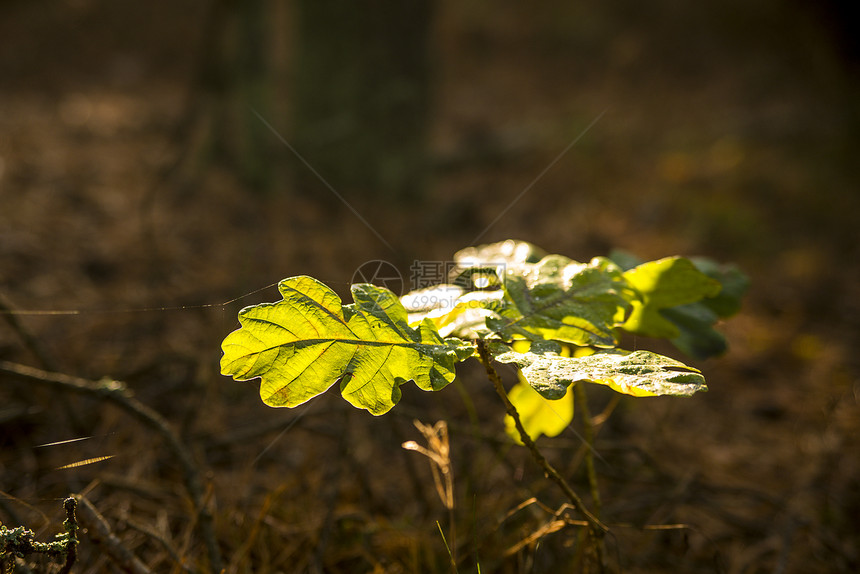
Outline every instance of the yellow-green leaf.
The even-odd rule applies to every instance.
[[[680,257],[671,257],[645,263],[624,272],[623,276],[634,290],[638,292],[639,297],[632,301],[633,309],[623,328],[630,332],[652,337],[674,338],[681,335],[677,325],[663,316],[660,312],[665,309],[692,303],[717,295],[721,289],[721,283],[702,272],[688,259]]]
[[[229,334],[222,343],[221,373],[239,380],[261,379],[260,394],[266,404],[278,407],[294,407],[324,392],[338,381],[345,400],[378,416],[391,409],[401,399],[400,385],[410,380],[423,390],[439,390],[455,379],[454,364],[472,354],[472,346],[462,341],[443,340],[430,321],[424,321],[414,329],[407,324],[407,311],[391,291],[368,284],[358,284],[351,286],[355,305],[343,305],[339,297],[325,285],[311,277],[301,276],[283,280],[278,284],[283,301],[247,307],[238,313],[241,328]]]

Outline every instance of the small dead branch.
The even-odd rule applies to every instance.
[[[81,495],[75,495],[75,499],[79,503],[78,514],[81,524],[88,530],[88,538],[123,571],[132,574],[151,574],[151,570],[141,561],[115,536],[106,520],[97,510],[87,498]]]
[[[563,504],[555,511],[540,502],[537,498],[533,497],[523,502],[513,509],[504,517],[505,521],[518,512],[532,505],[537,506],[551,516],[550,520],[526,537],[507,549],[503,555],[507,557],[515,554],[526,547],[535,545],[544,537],[548,535],[559,531],[568,526],[589,527],[590,523],[588,521],[571,519],[567,515],[568,510],[572,511],[577,509],[572,505],[567,503]]]
[[[0,360],[0,374],[47,386],[54,389],[95,397],[114,404],[124,410],[155,431],[162,437],[181,465],[186,489],[191,499],[196,514],[195,519],[199,521],[199,533],[207,547],[211,570],[219,573],[222,568],[221,554],[216,541],[213,526],[213,518],[206,500],[201,472],[193,457],[166,420],[157,412],[137,400],[122,382],[111,380],[105,380],[97,382],[60,373],[54,373],[15,363]]]
[[[158,543],[167,553],[177,566],[186,572],[195,572],[188,565],[186,560],[182,559],[170,540],[160,533],[148,526],[129,519],[125,519],[125,523],[128,527],[145,535]]]

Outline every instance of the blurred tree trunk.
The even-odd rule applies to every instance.
[[[212,0],[204,26],[198,72],[183,131],[187,145],[184,158],[180,159],[186,170],[197,171],[215,163],[231,168],[247,186],[257,190],[269,187],[271,160],[267,151],[269,135],[255,114],[254,110],[265,116],[268,108],[268,94],[271,88],[267,49],[267,12],[265,0]]]
[[[344,195],[352,192],[384,199],[410,200],[420,198],[427,181],[426,129],[428,120],[430,63],[429,48],[433,0],[374,0],[363,2],[348,0],[298,0],[296,69],[294,79],[293,137],[297,149],[332,186]],[[294,172],[298,192],[331,195],[309,170],[300,167]]]

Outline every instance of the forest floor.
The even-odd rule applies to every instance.
[[[366,261],[388,260],[407,276],[412,261],[448,261],[461,247],[515,237],[582,261],[620,247],[649,260],[672,254],[701,255],[738,264],[752,280],[743,311],[720,327],[730,342],[728,354],[699,363],[711,390],[689,399],[624,397],[596,440],[609,570],[627,572],[856,572],[860,566],[860,202],[856,156],[860,150],[860,78],[819,13],[804,4],[727,2],[710,8],[659,1],[640,11],[612,3],[550,3],[542,10],[510,3],[440,3],[434,32],[435,82],[430,146],[439,166],[424,200],[404,206],[346,194],[349,208],[321,189],[311,194],[289,187],[290,172],[304,167],[273,135],[274,191],[251,192],[228,164],[190,160],[171,170],[196,134],[181,131],[195,72],[204,2],[131,5],[85,1],[0,3],[0,297],[0,359],[97,381],[107,377],[125,382],[140,402],[164,416],[198,464],[226,572],[450,572],[446,543],[456,548],[460,572],[576,572],[581,528],[569,525],[551,533],[554,517],[531,498],[555,511],[565,500],[504,433],[504,410],[478,365],[465,365],[458,384],[431,395],[410,388],[390,416],[375,418],[329,394],[294,410],[273,410],[260,402],[255,383],[236,383],[218,374],[221,339],[237,326],[236,312],[245,305],[278,299],[275,282],[300,273],[320,278],[346,298],[354,271]],[[207,569],[207,554],[176,457],[159,434],[103,399],[74,395],[0,374],[0,521],[6,526],[28,525],[43,540],[62,530],[62,498],[85,492],[124,545],[155,572]],[[437,495],[427,460],[399,445],[421,437],[411,420],[449,424],[455,495],[454,526]],[[539,443],[580,492],[588,492],[576,429]],[[84,533],[77,573],[112,571],[107,557]],[[610,390],[593,389],[591,411],[598,414],[614,400]],[[288,116],[275,108],[270,124],[288,127]],[[271,21],[290,29],[290,15],[281,9]],[[471,422],[464,391],[481,415]]]

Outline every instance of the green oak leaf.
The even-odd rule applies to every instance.
[[[628,319],[623,323],[622,328],[629,332],[650,337],[677,338],[681,334],[677,325],[664,316],[663,310],[697,302],[710,297],[715,297],[722,288],[720,282],[700,271],[691,260],[680,257],[670,257],[655,261],[644,263],[624,272],[624,277],[632,288],[638,293],[638,297],[632,301],[633,309]]]
[[[584,346],[613,347],[616,342],[613,329],[619,316],[624,317],[629,309],[629,290],[619,268],[607,260],[598,258],[587,264],[578,263],[560,255],[550,255],[533,264],[524,265],[515,272],[508,272],[503,286],[508,299],[497,317],[488,319],[486,325],[508,340],[517,334],[531,340],[550,339]]]
[[[722,354],[728,347],[725,337],[712,327],[720,318],[702,302],[685,305],[661,310],[661,315],[675,325],[679,334],[670,340],[676,347],[689,356],[700,359]]]
[[[743,296],[749,287],[749,278],[735,265],[718,263],[708,258],[702,257],[691,258],[691,260],[699,270],[721,284],[722,288],[717,295],[703,299],[702,304],[711,310],[721,319],[727,318],[740,311]]]
[[[689,259],[698,270],[721,284],[722,288],[715,296],[703,298],[696,302],[660,309],[659,314],[678,328],[678,335],[671,339],[674,345],[688,355],[698,359],[702,359],[722,354],[728,347],[725,337],[713,327],[718,321],[732,316],[740,310],[742,298],[749,286],[749,279],[735,265],[724,265],[707,258],[697,257]],[[632,269],[643,262],[635,256],[622,251],[613,251],[610,258],[625,269]]]
[[[722,289],[716,296],[705,298],[697,302],[661,310],[662,316],[676,325],[679,330],[679,335],[671,340],[673,344],[688,355],[698,359],[702,359],[722,354],[726,351],[728,345],[724,336],[713,328],[717,322],[738,312],[741,305],[741,300],[749,285],[749,279],[734,266],[717,264],[711,260],[703,258],[694,258],[693,262],[700,271],[721,283]]]
[[[663,395],[690,396],[699,391],[707,390],[704,378],[698,370],[670,358],[646,351],[628,353],[617,350],[607,350],[580,357],[564,357],[533,344],[532,349],[525,353],[511,351],[495,356],[496,361],[516,364],[527,381],[541,396],[551,400],[559,399],[564,396],[570,384],[583,381],[606,385],[618,392],[638,397]]]
[[[355,305],[342,305],[342,301],[330,288],[309,276],[297,276],[279,282],[282,301],[247,307],[239,312],[240,328],[227,336],[222,343],[221,373],[239,380],[261,379],[260,394],[265,404],[278,407],[295,407],[324,392],[338,381],[344,398],[356,407],[365,409],[375,415],[384,414],[398,402],[401,396],[400,385],[411,380],[422,390],[440,390],[455,378],[454,364],[473,354],[473,347],[464,341],[443,340],[430,321],[423,321],[414,329],[407,324],[407,311],[391,291],[368,284],[355,284],[351,288]]]

